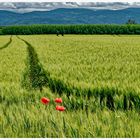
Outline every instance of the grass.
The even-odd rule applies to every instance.
[[[110,108],[114,107],[114,100],[118,100],[119,95],[119,103],[117,102],[116,108],[120,108],[120,104],[120,100],[123,100],[123,104],[121,107],[125,109],[134,107],[139,109],[140,108],[139,104],[140,100],[139,93],[139,82],[138,73],[140,65],[138,65],[139,61],[138,55],[140,50],[139,49],[139,36],[111,36],[107,35],[103,36],[89,36],[66,36],[65,37],[49,36],[46,39],[46,36],[22,36],[23,38],[32,43],[38,55],[40,61],[47,72],[51,72],[53,91],[59,92],[61,87],[61,92],[68,92],[67,96],[71,92],[76,92],[76,95],[99,96],[101,101],[105,99],[106,104]],[[41,42],[39,43],[34,39],[38,38]],[[125,100],[129,100],[128,104]],[[49,87],[52,89],[52,86]],[[59,87],[59,89],[56,88]]]
[[[5,85],[6,83],[11,85],[12,83],[15,84],[20,84],[22,73],[23,70],[25,66],[26,53],[26,49],[24,43],[21,42],[21,41],[14,39],[17,37],[13,37],[13,41],[12,42],[8,47],[1,50],[0,51],[0,72],[1,70],[0,77],[0,86],[1,84]]]
[[[8,35],[6,36],[0,36],[0,48],[2,48],[9,40],[10,36]]]
[[[122,88],[129,88],[140,89],[139,82],[139,71],[138,73],[140,67],[139,62],[140,61],[138,57],[140,52],[139,46],[140,40],[140,36],[108,36],[110,35],[104,36],[87,36],[89,35],[83,36],[74,36],[69,36],[62,37],[52,36],[23,36],[23,38],[30,42],[34,47],[38,55],[39,59],[45,68],[46,70],[50,71],[53,76],[58,77],[63,80],[67,82],[82,84],[82,83],[87,84],[85,83],[101,86],[107,85],[112,86],[116,86]],[[36,40],[37,37],[40,41]]]
[[[139,131],[140,129],[139,108],[128,108],[124,110],[124,106],[128,104],[133,106],[134,102],[138,103],[137,94],[139,98],[139,81],[138,77],[139,63],[139,42],[140,44],[139,36],[79,36],[81,35],[59,37],[52,35],[36,35],[34,36],[19,36],[20,39],[15,36],[13,36],[11,44],[6,48],[0,50],[0,129],[0,137],[140,137]],[[109,109],[108,102],[112,99],[108,95],[101,103],[101,98],[96,98],[92,92],[92,96],[81,96],[87,92],[83,89],[92,89],[96,91],[100,91],[100,95],[111,93],[110,88],[120,89],[119,95],[113,95],[114,103],[113,101],[115,107],[113,111]],[[42,89],[34,87],[33,81],[30,81],[30,78],[40,79],[40,74],[42,71],[47,79],[46,85],[41,83]],[[55,104],[53,100],[57,97],[62,97],[63,101],[63,105],[67,108],[65,112],[57,112],[55,109]],[[51,99],[50,105],[46,106],[40,103],[40,98],[44,96]],[[27,84],[31,84],[33,89],[23,88],[22,83],[25,79],[23,79],[27,76]],[[10,36],[0,36],[1,40],[3,40],[3,45],[7,43]],[[133,92],[133,96],[123,96],[132,90]],[[74,91],[76,87],[80,96],[77,96]],[[100,90],[104,87],[107,87],[106,92]],[[66,94],[67,90],[71,90],[70,95]],[[131,105],[127,100],[132,101],[134,96],[134,100]],[[61,95],[58,91],[63,86],[64,86],[61,91]],[[127,61],[127,67],[125,64]],[[56,88],[53,91],[52,88]],[[60,83],[62,84],[60,88]]]
[[[9,40],[5,45],[0,48],[0,50],[7,48],[11,43],[12,41],[12,35]]]

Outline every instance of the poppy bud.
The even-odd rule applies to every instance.
[[[64,111],[65,109],[65,107],[61,106],[56,106],[56,110],[60,111]]]
[[[57,103],[62,103],[62,99],[60,98],[56,98],[55,101]]]
[[[47,98],[45,97],[43,97],[42,99],[41,97],[41,102],[46,105],[51,101]]]

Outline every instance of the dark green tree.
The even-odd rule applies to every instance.
[[[135,20],[131,19],[127,19],[129,20],[125,23],[128,24],[137,24]]]

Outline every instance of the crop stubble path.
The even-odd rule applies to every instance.
[[[6,44],[1,47],[0,46],[0,50],[2,50],[8,47],[12,42],[12,36],[11,34],[10,39]]]
[[[24,75],[24,77],[23,86],[27,88],[39,89],[41,92],[43,89],[43,87],[49,87],[50,89],[53,93],[58,93],[59,95],[63,95],[61,94],[64,93],[66,94],[68,98],[72,95],[76,96],[77,97],[81,97],[84,99],[83,97],[87,97],[87,99],[90,99],[90,97],[94,97],[97,103],[99,101],[100,108],[104,106],[111,110],[124,109],[124,110],[135,109],[140,110],[140,96],[134,91],[127,91],[123,94],[121,93],[125,91],[120,91],[119,89],[111,88],[113,89],[106,87],[108,88],[103,88],[87,89],[83,89],[67,84],[60,80],[55,78],[52,79],[49,72],[44,69],[40,62],[38,58],[38,56],[34,48],[30,43],[23,39],[18,36],[16,37],[21,40],[27,45],[28,58],[27,70]],[[122,100],[123,104],[121,107],[115,104],[117,104],[114,97],[119,96],[120,100]]]

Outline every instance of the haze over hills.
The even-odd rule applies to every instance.
[[[1,10],[0,11],[0,25],[8,25],[35,24],[124,24],[129,19],[133,19],[138,23],[140,23],[140,8],[129,8],[118,10],[105,10],[107,9],[101,10],[103,9],[97,10],[93,9],[79,8],[59,8],[57,9],[56,9],[48,11],[34,11],[26,13],[18,13],[9,11]]]

